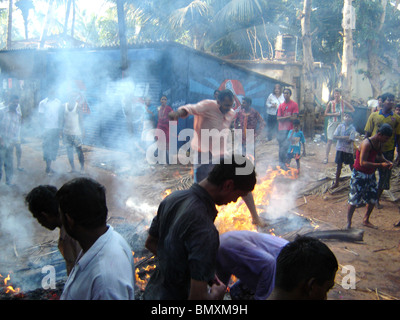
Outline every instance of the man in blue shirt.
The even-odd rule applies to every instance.
[[[225,233],[220,236],[220,245],[217,258],[217,277],[227,286],[232,275],[239,279],[231,288],[230,291],[232,300],[243,299],[243,293],[249,291],[254,300],[266,300],[274,288],[275,271],[276,267],[276,259],[281,250],[288,242],[287,240],[267,234],[244,230],[240,231],[230,231]]]

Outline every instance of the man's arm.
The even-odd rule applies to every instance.
[[[147,249],[155,255],[157,255],[158,240],[159,239],[154,237],[149,234],[147,240],[146,238],[145,246]]]
[[[353,106],[347,101],[342,99],[344,104],[350,111],[351,112],[355,112],[355,110]]]
[[[371,148],[370,144],[368,140],[364,140],[361,145],[360,148],[360,165],[364,167],[385,168],[391,168],[392,164],[391,162],[385,159],[381,153],[375,158],[376,162],[372,162],[368,161],[368,157],[371,150]]]

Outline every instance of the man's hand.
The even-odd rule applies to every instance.
[[[211,300],[223,300],[224,296],[226,292],[226,288],[227,288],[225,284],[221,282],[217,276],[215,276],[215,278],[211,287],[210,292],[210,296]]]
[[[390,169],[388,170],[392,169],[393,165],[393,163],[389,161],[385,162],[382,162],[382,164],[381,162],[382,168],[386,169]]]

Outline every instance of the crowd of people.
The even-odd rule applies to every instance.
[[[225,296],[232,274],[239,279],[230,290],[232,299],[242,299],[250,295],[254,300],[313,299],[327,299],[327,293],[333,286],[338,263],[332,251],[318,239],[300,236],[291,242],[275,236],[249,231],[230,231],[220,235],[214,224],[218,212],[217,207],[242,198],[250,211],[253,223],[259,226],[267,225],[257,212],[252,193],[256,183],[255,161],[246,156],[249,136],[270,141],[276,137],[279,147],[279,166],[287,170],[294,158],[299,172],[301,157],[306,155],[305,138],[301,129],[298,104],[291,99],[292,91],[277,84],[266,101],[264,116],[254,109],[251,97],[243,97],[240,107],[234,110],[234,94],[229,90],[215,90],[214,98],[182,106],[174,110],[168,105],[168,96],[161,96],[159,108],[152,106],[150,98],[146,98],[142,134],[148,137],[156,128],[165,133],[168,139],[156,139],[159,147],[158,152],[168,152],[170,122],[191,116],[195,117],[193,129],[197,133],[191,141],[191,152],[197,159],[193,164],[193,185],[188,189],[173,192],[161,202],[149,229],[145,247],[157,257],[157,267],[145,288],[144,299],[155,300],[221,300]],[[24,198],[30,211],[42,226],[50,230],[60,228],[59,249],[65,259],[68,277],[61,298],[67,300],[117,299],[130,300],[135,298],[135,278],[132,252],[126,240],[107,223],[106,187],[91,178],[81,177],[67,182],[59,189],[51,185],[38,185]],[[381,109],[370,114],[365,129],[365,137],[358,149],[354,147],[356,132],[353,122],[354,107],[341,98],[341,92],[337,88],[324,113],[328,119],[326,157],[323,162],[328,164],[331,145],[336,140],[336,179],[332,189],[338,186],[343,164],[350,165],[351,171],[347,228],[351,228],[352,217],[357,207],[366,204],[367,211],[363,221],[364,226],[375,228],[369,218],[383,191],[390,189],[390,177],[400,133],[400,117],[394,109],[394,95],[388,93],[381,96]],[[71,93],[65,103],[61,103],[50,89],[48,96],[39,103],[38,112],[42,117],[43,157],[46,174],[53,175],[52,162],[56,160],[61,136],[66,146],[71,171],[75,170],[73,151],[77,153],[82,172],[85,162],[82,146],[84,131],[82,112],[75,95]],[[5,168],[6,184],[12,184],[14,148],[20,143],[21,115],[17,96],[10,96],[4,108],[0,110],[0,165]],[[241,153],[226,154],[225,135],[232,134],[232,129],[241,130]],[[221,144],[214,145],[212,139],[202,139],[201,130],[218,130]],[[128,111],[126,115],[130,121],[136,116]],[[375,177],[375,170],[379,169],[379,183]]]

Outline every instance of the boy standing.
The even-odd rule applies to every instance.
[[[333,136],[336,141],[337,139],[335,163],[337,164],[336,179],[334,184],[331,188],[337,188],[339,184],[339,180],[341,173],[343,163],[349,165],[351,170],[353,170],[354,160],[354,142],[356,133],[356,129],[352,124],[353,119],[351,113],[344,113],[344,120],[336,129]]]
[[[306,154],[305,147],[305,138],[303,133],[300,129],[300,122],[298,119],[294,119],[296,120],[293,120],[293,129],[289,131],[288,136],[289,143],[290,145],[288,150],[287,159],[287,166],[289,166],[292,158],[294,158],[296,161],[298,173],[300,173],[300,168],[301,146],[302,143],[303,147],[303,156],[307,155]]]

